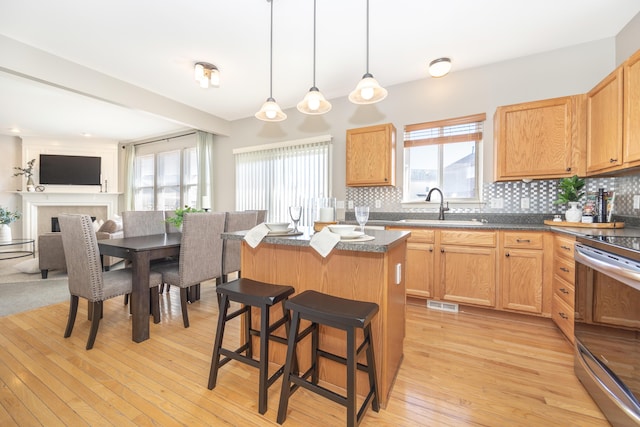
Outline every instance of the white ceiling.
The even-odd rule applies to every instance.
[[[71,0],[3,0],[0,4],[0,35],[14,40],[159,95],[228,121],[252,116],[269,95],[269,28],[270,6],[267,0],[191,0],[182,2],[166,0],[112,0],[103,2]],[[425,78],[429,61],[442,56],[451,56],[456,71],[615,36],[640,10],[639,0],[447,0],[370,0],[370,71],[384,87]],[[0,66],[0,134],[10,134],[10,128],[19,127],[25,136],[77,137],[81,132],[122,141],[164,134],[184,128],[184,120],[150,114],[137,106],[102,101],[105,97],[83,95],[51,85],[45,78],[33,79],[6,66]],[[347,96],[366,70],[366,0],[317,0],[317,55],[316,84],[328,99]],[[295,107],[312,85],[313,37],[313,0],[274,0],[273,95],[283,109]],[[193,79],[193,64],[198,61],[213,62],[221,71],[221,88],[201,89]]]

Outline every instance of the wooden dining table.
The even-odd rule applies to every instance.
[[[150,263],[154,260],[179,255],[182,233],[166,233],[162,234],[99,240],[98,244],[101,255],[107,255],[126,259],[132,262],[133,287],[130,301],[132,314],[132,340],[137,343],[149,339],[149,308],[150,304],[149,283]]]

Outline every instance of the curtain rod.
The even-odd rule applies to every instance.
[[[137,143],[132,144],[135,146],[144,145],[151,143],[153,143],[165,141],[169,141],[172,139],[178,138],[190,135],[196,134],[196,131],[193,131],[185,133],[158,139],[154,140]]]

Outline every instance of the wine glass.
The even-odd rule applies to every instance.
[[[289,209],[289,213],[294,225],[293,233],[298,233],[298,224],[301,218],[302,208],[301,206],[290,206]]]
[[[364,228],[369,216],[369,207],[367,206],[358,206],[360,207],[355,207],[355,216],[356,220],[360,226],[362,232],[364,233]]]

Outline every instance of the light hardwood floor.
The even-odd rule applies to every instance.
[[[67,316],[68,302],[0,318],[0,426],[109,425],[220,426],[276,425],[280,380],[273,385],[269,396],[269,409],[263,417],[257,413],[257,371],[233,361],[221,369],[216,390],[207,390],[207,384],[217,312],[215,292],[211,286],[202,286],[202,300],[189,306],[191,328],[183,329],[177,289],[162,297],[162,323],[151,326],[151,339],[139,344],[132,343],[128,309],[119,298],[108,301],[94,349],[85,351],[89,323],[86,319],[86,304],[81,304],[72,338],[62,338]],[[549,320],[467,309],[457,315],[408,305],[404,358],[387,408],[377,413],[369,410],[361,426],[605,426],[609,425],[573,374],[571,348]],[[343,407],[299,389],[291,398],[286,426],[344,426]],[[227,333],[225,340],[238,340],[237,327]]]

